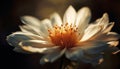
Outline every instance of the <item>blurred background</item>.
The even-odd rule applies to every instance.
[[[49,18],[50,14],[54,13],[52,12],[58,12],[62,17],[67,7],[70,5],[74,6],[76,10],[78,10],[82,7],[86,6],[90,8],[92,12],[92,17],[91,22],[98,18],[102,16],[103,13],[107,12],[109,15],[110,20],[111,22],[115,22],[115,26],[113,27],[112,31],[114,31],[120,34],[120,0],[1,0],[0,3],[0,68],[5,69],[42,69],[60,69],[60,59],[59,59],[53,63],[48,63],[44,65],[40,65],[39,62],[39,58],[40,60],[41,55],[37,54],[26,54],[14,52],[12,49],[13,49],[6,41],[6,36],[12,33],[13,32],[18,31],[20,30],[18,26],[22,24],[20,20],[20,17],[25,15],[29,15],[34,16],[40,19]],[[120,69],[120,53],[119,53],[115,55],[108,54],[110,55],[105,56],[105,61],[95,69]],[[92,69],[88,64],[87,67],[82,67],[85,69]],[[120,44],[116,47],[119,47],[120,49]]]

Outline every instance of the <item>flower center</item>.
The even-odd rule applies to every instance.
[[[64,47],[69,48],[76,46],[76,43],[78,43],[79,37],[78,28],[76,26],[68,25],[68,23],[65,24],[60,26],[56,25],[52,28],[54,29],[48,30],[50,39],[51,39],[51,42],[57,46],[61,46],[61,48],[66,48]]]

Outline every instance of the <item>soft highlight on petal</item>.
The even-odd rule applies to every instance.
[[[100,32],[101,28],[100,26],[93,25],[89,25],[87,29],[85,31],[83,36],[80,41],[84,41],[89,39],[89,38],[93,36],[99,32]]]
[[[76,13],[75,9],[71,6],[69,6],[65,13],[63,17],[63,24],[68,23],[70,26],[71,24],[74,25],[76,17]]]
[[[38,48],[49,47],[53,47],[53,44],[47,41],[39,40],[28,40],[24,41],[22,43],[22,41],[18,44],[21,46],[30,46]]]
[[[52,47],[48,47],[38,48],[30,46],[20,46],[22,49],[28,52],[35,53],[47,54],[56,50],[60,48],[57,46]]]
[[[110,44],[110,46],[117,46],[119,43],[119,41],[111,41],[106,44]]]
[[[36,18],[32,16],[23,16],[22,18],[21,16],[21,21],[25,24],[26,24],[37,27],[41,24],[40,23],[39,19]]]
[[[108,14],[106,13],[104,13],[102,17],[103,18],[101,18],[95,22],[100,25],[104,25],[103,29],[105,29],[106,26],[109,22]]]
[[[87,27],[89,22],[91,18],[91,13],[89,8],[85,7],[84,7],[80,9],[77,14],[76,21],[75,25],[77,26],[80,33],[82,33],[86,27]]]
[[[44,34],[44,36],[45,34],[47,38],[48,34],[48,29],[51,29],[52,27],[51,21],[48,19],[44,19],[43,21],[42,19],[39,29],[40,27],[40,32],[41,30]]]
[[[27,25],[21,25],[23,26],[19,26],[22,32],[24,32],[32,34],[40,35],[43,34],[39,32],[38,34],[38,32]]]
[[[77,48],[72,48],[66,51],[65,54],[65,55],[68,59],[80,61],[78,59],[82,58],[84,55],[83,49],[79,48],[81,47],[75,47]]]
[[[41,58],[40,60],[40,64],[45,64],[47,62],[53,62],[57,59],[63,55],[66,49],[60,50],[61,49],[58,49],[54,50],[54,51],[49,53]]]
[[[53,26],[57,25],[60,26],[62,25],[62,21],[60,15],[57,13],[53,13],[50,18]]]

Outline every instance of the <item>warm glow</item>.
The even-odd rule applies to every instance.
[[[63,47],[70,48],[76,46],[76,43],[78,43],[79,37],[78,28],[76,26],[68,25],[68,23],[65,24],[60,26],[55,25],[53,29],[47,31],[49,31],[49,36],[51,40],[52,43],[58,46],[61,46],[61,48],[65,48]]]

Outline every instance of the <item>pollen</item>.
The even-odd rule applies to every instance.
[[[71,48],[75,46],[76,46],[76,45],[78,42],[79,38],[77,37],[79,37],[78,28],[76,26],[68,25],[68,23],[64,24],[63,26],[63,24],[60,26],[56,25],[52,28],[54,29],[48,30],[50,39],[52,43],[56,45],[57,46],[61,46],[61,48],[66,48],[64,47],[69,48]]]

